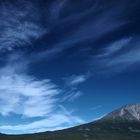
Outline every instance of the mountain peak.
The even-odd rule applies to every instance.
[[[120,120],[125,121],[139,121],[140,123],[140,103],[136,104],[132,104],[126,105],[110,113],[102,119],[105,120],[111,120],[115,121],[118,120],[122,121]]]

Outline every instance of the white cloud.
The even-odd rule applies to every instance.
[[[44,131],[51,130],[55,130],[58,128],[64,128],[83,123],[84,121],[80,118],[74,115],[73,115],[65,109],[65,111],[61,109],[58,109],[57,106],[59,106],[59,97],[55,97],[60,94],[60,90],[49,80],[37,80],[34,78],[30,76],[24,75],[15,75],[17,74],[9,76],[2,75],[4,76],[0,76],[0,84],[1,82],[0,89],[0,114],[4,116],[9,115],[18,114],[27,118],[39,117],[43,118],[37,121],[25,124],[11,125],[6,125],[0,126],[0,128],[3,132],[4,130],[11,131],[19,131],[16,133],[22,133],[24,130],[26,133],[39,132],[43,129]]]
[[[124,49],[132,39],[131,37],[127,38],[124,38],[116,41],[112,43],[106,48],[103,49],[103,55],[100,56],[104,56],[105,58],[105,56],[114,55],[112,54],[116,53],[122,49]]]
[[[73,75],[73,76],[66,78],[65,77],[66,84],[72,86],[80,84],[84,82],[88,79],[88,75]]]
[[[77,124],[85,123],[85,121],[80,118],[76,116],[73,116],[71,111],[67,111],[67,110],[64,106],[60,105],[59,106],[60,110],[59,111],[55,111],[55,113],[51,113],[51,114],[47,116],[42,119],[29,123],[25,124],[11,125],[2,125],[0,126],[0,130],[8,132],[16,132],[16,134],[19,133],[17,134],[26,133],[31,133],[47,131],[51,131],[63,129],[71,127]],[[8,133],[10,134],[12,133]]]
[[[66,94],[62,99],[62,101],[74,101],[80,97],[81,95],[82,97],[82,93],[83,92],[79,91],[75,90],[77,91],[73,90],[69,92],[66,92]]]
[[[80,124],[84,122],[82,119],[74,115],[70,112],[65,109],[60,105],[61,101],[60,95],[62,90],[49,79],[41,79],[43,80],[38,79],[31,75],[27,74],[28,67],[28,63],[27,63],[25,58],[23,62],[22,59],[18,57],[20,56],[16,54],[11,56],[7,62],[7,65],[0,70],[0,115],[5,116],[13,117],[15,115],[19,115],[20,117],[25,119],[25,120],[30,118],[32,120],[29,124],[28,120],[27,123],[22,123],[12,126],[14,125],[6,125],[0,126],[0,128],[1,132],[10,133],[14,132],[15,133],[26,133],[39,132],[43,130],[45,131],[50,130],[55,130],[58,128],[64,128],[78,124]],[[34,121],[33,117],[34,118],[38,118],[38,120]],[[20,63],[17,63],[17,59],[18,61]]]
[[[66,85],[65,89],[65,93],[62,99],[60,100],[63,102],[68,101],[72,102],[79,98],[81,96],[82,96],[83,93],[79,90],[77,86],[80,84],[84,83],[89,77],[89,73],[88,73],[84,75],[73,75],[69,77],[65,78],[64,79]]]
[[[22,1],[17,1],[17,5],[13,5],[15,4],[10,2],[9,3],[3,2],[2,3],[0,6],[0,26],[1,30],[0,41],[0,49],[4,50],[3,51],[7,50],[11,51],[12,50],[16,47],[21,47],[27,45],[31,45],[33,40],[40,38],[45,32],[46,34],[46,29],[43,28],[38,22],[38,21],[40,17],[37,7],[29,2],[24,0]]]
[[[27,117],[36,117],[45,116],[49,113],[53,111],[55,108],[55,104],[57,101],[57,95],[60,94],[60,90],[56,85],[52,83],[50,79],[45,79],[41,80],[37,79],[33,76],[26,74],[28,68],[28,64],[25,58],[23,62],[22,59],[16,54],[11,55],[8,60],[6,66],[0,69],[0,104],[1,102],[0,110],[0,114],[3,115],[9,115],[12,113],[21,115]],[[18,64],[17,62],[18,59]]]
[[[37,132],[42,131],[42,129],[46,131],[49,130],[49,131],[53,130],[57,130],[61,128],[61,129],[66,128],[66,126],[62,127],[59,127],[65,124],[67,124],[67,127],[74,125],[76,123],[83,123],[84,121],[77,117],[69,116],[71,115],[62,114],[63,112],[60,114],[55,114],[47,118],[27,124],[13,125],[15,126],[10,125],[6,125],[0,126],[0,129],[5,130],[20,131],[27,131],[31,133],[32,132]]]
[[[56,96],[58,93],[59,95],[59,89],[55,86],[57,85],[52,84],[50,80],[47,79],[45,80],[40,81],[35,79],[35,78],[25,75],[20,75],[15,74],[11,75],[5,76],[7,75],[1,75],[0,78],[0,98],[1,102],[3,102],[0,107],[0,113],[3,115],[7,115],[11,113],[20,114],[27,117],[34,117],[45,116],[49,113],[54,109],[54,103],[55,103],[57,99],[53,97]]]
[[[114,42],[110,44],[106,47],[103,50],[102,48],[102,53],[96,56],[94,61],[98,62],[98,65],[96,66],[100,74],[100,72],[107,73],[108,71],[110,75],[115,73],[119,73],[122,72],[128,68],[130,68],[133,64],[133,68],[139,64],[140,62],[140,57],[139,55],[140,51],[139,46],[140,42],[139,41],[139,37],[131,38],[133,37],[127,37],[129,38],[124,38]]]

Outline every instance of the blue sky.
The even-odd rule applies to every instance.
[[[138,103],[140,100],[140,89],[139,85],[140,79],[140,47],[140,26],[139,28],[140,20],[139,13],[140,4],[139,0],[116,0],[45,0],[12,0],[1,0],[0,5],[0,84],[0,133],[16,134],[40,132],[45,131],[62,129],[89,122],[98,119],[114,109],[126,104]]]

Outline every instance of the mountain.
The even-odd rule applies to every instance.
[[[106,116],[99,120],[86,124],[71,128],[68,129],[51,132],[47,132],[34,134],[22,135],[0,135],[0,140],[140,140],[140,104],[135,104],[131,105],[126,105],[106,115]]]
[[[104,120],[108,120],[117,121],[140,121],[140,102],[139,104],[127,105],[110,113],[106,116],[102,119]]]

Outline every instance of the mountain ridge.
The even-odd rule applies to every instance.
[[[107,120],[105,121],[109,120],[116,121],[122,121],[120,120],[125,121],[137,121],[135,122],[139,121],[140,123],[140,103],[136,103],[138,104],[129,104],[125,105],[120,108],[113,111],[109,113],[104,117],[100,120]]]

